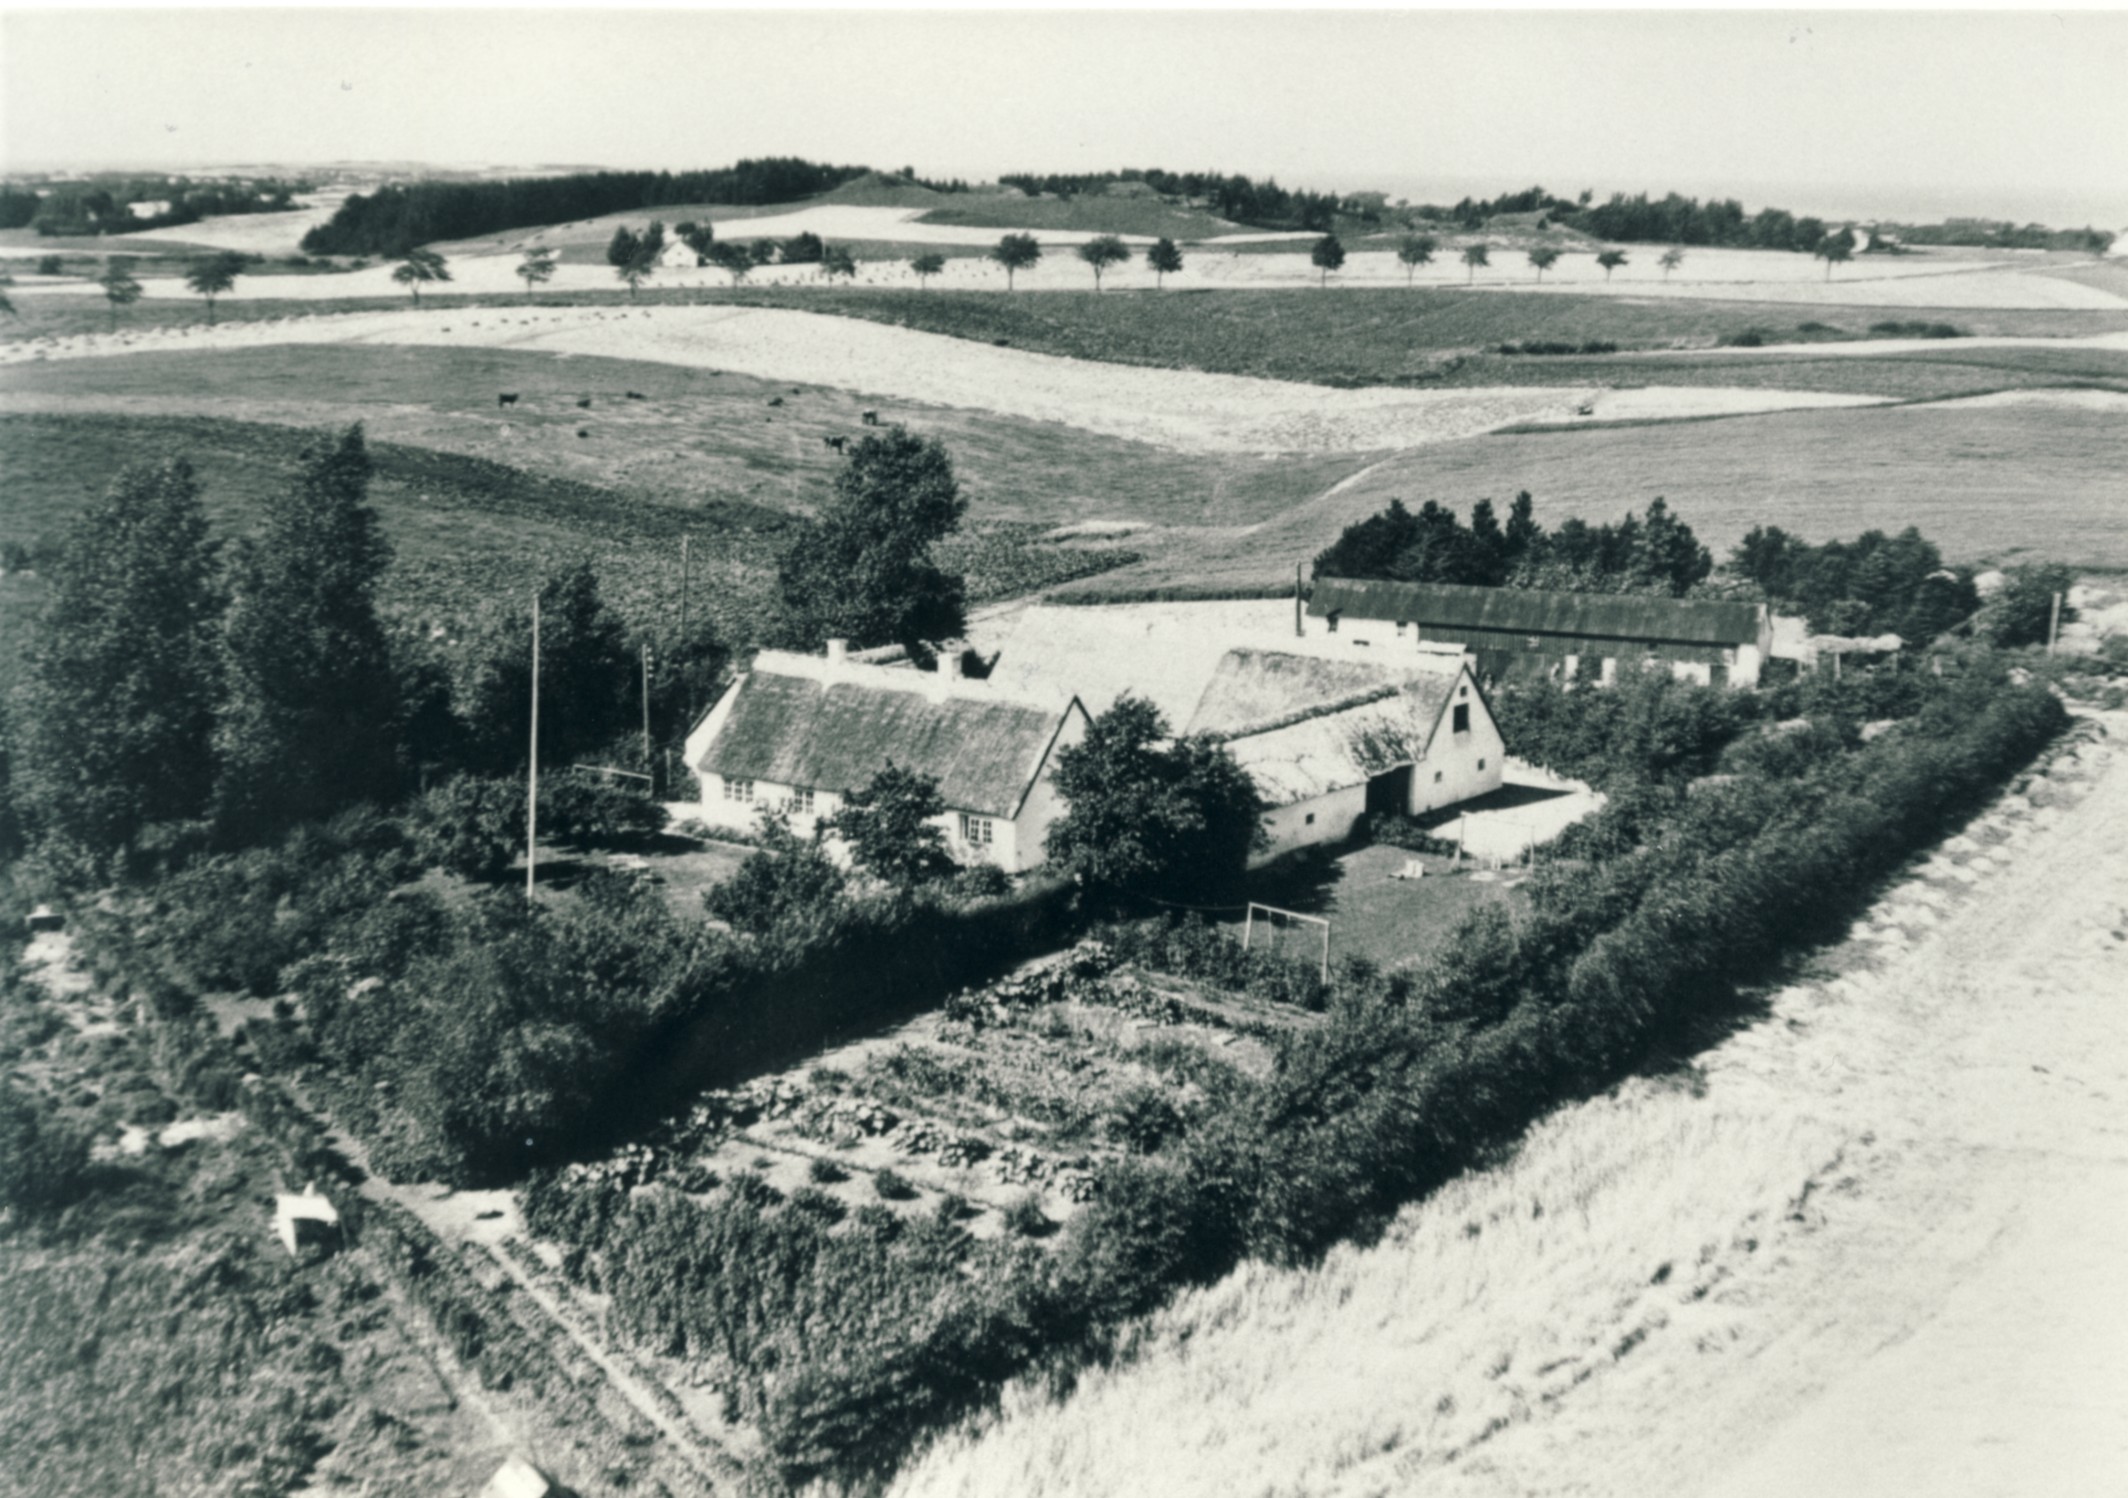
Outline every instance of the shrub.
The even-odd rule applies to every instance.
[[[541,833],[581,846],[598,847],[632,842],[663,829],[666,814],[660,804],[637,788],[583,775],[565,775],[541,783],[539,803]]]
[[[819,1185],[829,1185],[848,1180],[848,1172],[830,1159],[816,1157],[810,1163],[808,1170],[809,1179]]]
[[[1031,1191],[1017,1197],[1004,1208],[1002,1216],[1004,1225],[1008,1232],[1017,1236],[1033,1238],[1047,1234],[1053,1225],[1043,1211],[1038,1196]]]
[[[65,1124],[52,1106],[7,1080],[0,1080],[0,1205],[26,1211],[39,1211],[63,1205],[78,1193],[88,1166],[88,1140],[80,1131]]]
[[[407,832],[417,859],[468,879],[497,880],[523,851],[526,828],[525,790],[522,781],[461,775],[422,795],[406,815]]]
[[[913,1199],[917,1190],[901,1175],[891,1169],[882,1169],[873,1176],[874,1191],[883,1199],[896,1201]]]

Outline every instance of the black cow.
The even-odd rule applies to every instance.
[[[581,398],[575,403],[579,409],[591,409],[593,405],[592,398]]]
[[[625,397],[630,400],[640,401],[647,398],[641,393],[630,390],[625,392]]]
[[[879,426],[879,414],[877,410],[863,410],[862,415],[862,421],[865,426]]]
[[[837,452],[842,452],[845,448],[847,438],[842,435],[834,435],[822,437],[823,445]]]
[[[518,401],[520,396],[516,393],[498,393],[498,407],[506,407],[515,405]]]

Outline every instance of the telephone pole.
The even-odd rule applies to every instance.
[[[533,900],[535,887],[539,750],[538,746],[540,659],[540,612],[538,595],[535,591],[532,607],[532,663],[527,817],[526,894],[528,901]]]

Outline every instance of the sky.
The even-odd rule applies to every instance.
[[[2128,227],[2128,10],[2009,11],[796,11],[552,9],[0,10],[0,166],[6,170],[382,160],[468,165],[718,166],[747,155],[782,154],[979,179],[1012,170],[1093,170],[1129,165],[1267,173],[1292,186],[1383,189],[1410,198],[1515,188],[1714,193],[1811,212],[1907,214],[1958,212]]]

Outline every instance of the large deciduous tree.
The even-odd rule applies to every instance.
[[[1596,258],[1598,265],[1603,268],[1607,283],[1614,270],[1628,263],[1628,255],[1624,252],[1613,248],[1599,253]]]
[[[1397,258],[1407,269],[1407,286],[1412,284],[1416,269],[1432,263],[1438,248],[1437,240],[1431,235],[1414,233],[1403,236],[1398,245]]]
[[[131,274],[132,258],[120,256],[111,258],[98,282],[109,305],[111,331],[115,333],[119,307],[130,306],[139,300],[143,293],[141,283]]]
[[[929,278],[942,272],[945,267],[945,257],[935,252],[928,252],[916,256],[909,262],[910,268],[918,278],[920,286],[927,284]]]
[[[1680,247],[1673,246],[1660,257],[1658,263],[1663,272],[1664,280],[1668,280],[1670,273],[1681,266],[1686,258],[1685,251]]]
[[[215,322],[215,301],[218,296],[232,291],[238,276],[248,264],[244,256],[232,251],[223,251],[194,260],[185,277],[187,286],[205,299],[209,325]]]
[[[665,246],[663,225],[654,219],[640,235],[622,225],[617,227],[607,247],[607,259],[617,275],[628,287],[633,301],[642,282],[654,274]]]
[[[1489,266],[1490,246],[1484,243],[1476,243],[1466,247],[1460,256],[1467,269],[1467,283],[1474,283],[1475,269]]]
[[[912,647],[958,635],[966,623],[962,578],[942,572],[933,561],[932,546],[957,528],[965,507],[943,446],[896,426],[883,433],[868,435],[851,449],[818,520],[785,551],[778,566],[785,620],[782,633],[795,645],[813,649],[829,638],[844,638],[857,648],[897,642]]]
[[[392,273],[392,280],[408,288],[416,307],[420,302],[420,290],[423,285],[450,282],[452,277],[445,258],[436,251],[420,247],[407,250]]]
[[[1041,248],[1033,235],[1025,233],[1004,235],[990,253],[991,258],[1006,269],[1008,276],[1008,290],[1013,289],[1016,271],[1034,266],[1041,259]]]
[[[755,265],[755,259],[746,246],[730,241],[717,241],[710,246],[707,257],[710,263],[730,275],[734,286],[743,282]]]
[[[366,496],[373,468],[358,424],[308,451],[297,483],[267,497],[259,533],[240,545],[232,572],[224,632],[225,696],[215,735],[220,764],[213,804],[224,835],[247,841],[353,802],[390,793],[396,777],[397,694],[393,666],[374,598],[391,552]]]
[[[1346,253],[1340,240],[1333,234],[1324,234],[1311,249],[1311,262],[1321,273],[1321,285],[1326,287],[1328,274],[1341,268],[1346,258]]]
[[[1537,281],[1541,284],[1543,274],[1561,258],[1561,250],[1550,246],[1536,246],[1527,251],[1527,259],[1535,271]]]
[[[1828,234],[1818,240],[1812,254],[1826,262],[1826,280],[1830,280],[1835,266],[1852,258],[1855,242],[1851,231],[1844,229],[1837,234]]]
[[[547,247],[536,247],[527,249],[514,271],[515,275],[525,283],[528,301],[537,287],[545,284],[553,278],[556,268],[556,251]]]
[[[107,493],[82,512],[59,561],[50,570],[51,602],[29,658],[28,680],[13,716],[22,737],[20,761],[12,768],[16,793],[34,829],[63,835],[97,851],[117,849],[148,823],[195,818],[205,810],[213,782],[213,728],[219,689],[221,596],[215,551],[192,470],[182,461],[125,470]]]
[[[1097,294],[1101,288],[1102,273],[1111,266],[1125,262],[1130,258],[1130,253],[1119,236],[1111,234],[1100,236],[1080,246],[1077,252],[1080,257],[1094,272]]]
[[[1150,702],[1127,695],[1092,722],[1082,742],[1058,750],[1055,787],[1068,803],[1067,813],[1051,827],[1045,848],[1052,864],[1103,890],[1174,897],[1197,903],[1230,892],[1242,876],[1249,851],[1261,845],[1263,804],[1254,782],[1220,743],[1197,735],[1173,740],[1163,714]]]
[[[622,622],[604,601],[593,564],[581,560],[550,573],[540,585],[540,758],[543,766],[565,765],[602,748],[639,722],[639,658],[630,648]],[[477,627],[457,697],[476,765],[497,772],[520,769],[526,760],[531,691],[531,623],[529,609],[521,604],[495,608]]]
[[[1156,288],[1164,288],[1164,276],[1169,273],[1178,273],[1183,269],[1184,261],[1182,253],[1171,238],[1162,237],[1146,250],[1147,265],[1156,272]]]

